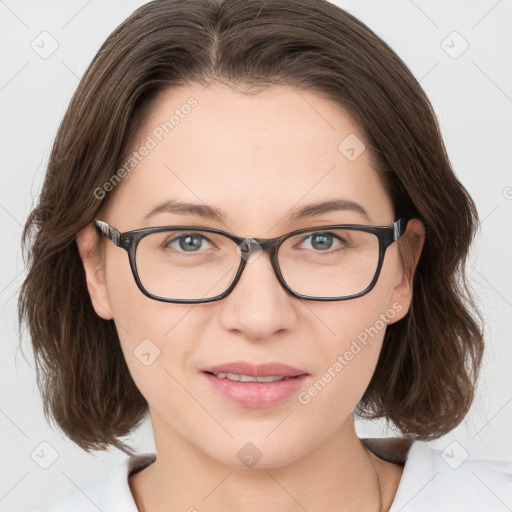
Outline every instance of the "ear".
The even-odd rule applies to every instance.
[[[81,230],[78,234],[76,238],[79,254],[83,264],[85,272],[88,291],[91,298],[92,304],[97,314],[103,319],[108,320],[113,318],[108,297],[104,269],[104,256],[101,244],[102,240],[94,225],[91,223]]]
[[[405,234],[398,242],[400,248],[398,265],[397,266],[395,286],[392,293],[388,307],[394,309],[397,313],[389,323],[393,323],[399,320],[405,316],[409,310],[413,294],[413,278],[423,247],[425,239],[425,228],[423,223],[418,219],[411,219],[408,224]]]

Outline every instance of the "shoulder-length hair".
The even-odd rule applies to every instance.
[[[29,268],[19,296],[19,325],[27,324],[36,359],[37,384],[43,396],[45,417],[56,422],[69,438],[85,450],[105,449],[111,444],[130,454],[133,450],[120,439],[141,423],[147,412],[147,403],[132,380],[122,353],[114,322],[100,318],[93,310],[75,237],[93,218],[111,194],[97,193],[117,172],[150,104],[162,90],[192,83],[207,85],[214,79],[224,81],[250,95],[274,84],[312,91],[336,103],[361,127],[374,169],[382,179],[391,198],[396,215],[420,218],[426,228],[426,239],[414,276],[414,292],[411,306],[405,318],[387,327],[376,370],[356,410],[365,419],[387,418],[405,436],[429,441],[449,432],[461,422],[472,403],[484,347],[480,313],[476,307],[465,276],[465,261],[477,228],[478,217],[475,204],[452,170],[433,108],[416,79],[395,52],[368,27],[344,10],[324,0],[155,0],[140,7],[107,38],[83,76],[57,132],[38,204],[28,216],[22,237],[23,255]]]

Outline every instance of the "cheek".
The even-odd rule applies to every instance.
[[[144,295],[137,285],[131,271],[126,253],[121,252],[109,255],[106,268],[108,299],[126,362],[135,382],[145,397],[153,390],[162,389],[162,381],[169,380],[169,375],[165,370],[174,373],[182,361],[186,361],[189,353],[193,350],[194,329],[188,328],[187,316],[191,313],[192,305],[166,303],[154,300]]]
[[[186,315],[190,310],[190,306],[161,303],[148,298],[149,307],[145,297],[137,306],[126,310],[127,316],[116,320],[116,325],[122,350],[130,373],[137,387],[150,405],[158,410],[182,410],[190,399],[180,386],[187,385],[191,355],[195,348],[193,336],[197,331],[187,323]]]
[[[299,401],[304,404],[315,401],[320,410],[327,402],[351,406],[357,403],[366,389],[373,374],[381,349],[387,325],[398,317],[403,308],[399,302],[393,302],[392,297],[397,268],[393,253],[385,261],[377,284],[368,294],[353,300],[329,303],[325,303],[312,307],[316,317],[321,319],[323,326],[319,324],[323,331],[328,327],[330,334],[321,336],[319,330],[316,337],[324,342],[320,344],[321,362],[317,365],[321,371],[316,380]]]
[[[383,301],[374,301],[375,297],[368,296],[368,298],[362,297],[351,303],[342,304],[332,316],[331,328],[336,333],[334,342],[325,341],[323,350],[320,380],[325,383],[336,382],[332,391],[343,396],[351,395],[354,399],[365,390],[374,370],[379,356],[386,327],[386,307]]]
[[[106,266],[106,277],[107,293],[110,307],[120,334],[133,342],[140,341],[145,338],[161,337],[163,332],[168,331],[172,321],[172,317],[169,313],[174,305],[154,300],[144,295],[137,285],[131,270],[127,253],[119,248],[113,247],[107,255]]]
[[[317,317],[321,319],[330,332],[330,336],[324,335],[324,339],[335,341],[324,345],[330,348],[329,352],[332,357],[334,351],[341,354],[350,349],[355,353],[370,352],[374,355],[368,357],[378,357],[378,355],[388,322],[394,319],[402,308],[401,304],[392,302],[395,274],[393,269],[389,269],[394,265],[390,265],[383,268],[378,281],[374,288],[367,294],[352,300],[328,303],[324,303],[319,306],[315,306]],[[352,350],[352,345],[359,345],[365,349],[359,352],[356,347]],[[352,357],[347,353],[347,358]]]
[[[334,343],[331,336],[320,338],[317,354],[321,354],[319,364],[315,364],[317,372],[305,388],[296,396],[305,425],[315,418],[312,427],[320,422],[324,436],[333,435],[354,409],[366,390],[372,377],[380,352],[385,331],[385,322],[378,316],[386,311],[381,302],[369,295],[365,300],[363,296],[355,301],[348,301],[344,304],[338,305],[337,310],[333,308],[330,315],[332,328],[336,334]]]

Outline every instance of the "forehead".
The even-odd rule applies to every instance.
[[[242,94],[223,84],[214,83],[207,88],[195,85],[165,90],[151,106],[130,149],[133,160],[128,173],[116,190],[112,203],[112,212],[126,229],[141,227],[147,214],[163,201],[169,199],[211,206],[223,213],[233,226],[274,225],[280,219],[291,219],[290,210],[325,200],[342,199],[362,204],[375,224],[392,218],[392,205],[376,172],[372,168],[361,130],[338,105],[311,92],[285,86],[273,86],[255,95]],[[346,221],[363,222],[354,211],[345,215]]]

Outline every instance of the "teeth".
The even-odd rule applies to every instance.
[[[285,379],[287,377],[277,376],[271,376],[259,377],[249,376],[241,374],[227,373],[219,373],[214,375],[218,378],[226,378],[229,380],[244,382],[258,382],[263,383],[280,381]]]
[[[265,377],[256,377],[257,382],[265,383],[268,382],[274,382],[287,379],[285,377],[271,376],[267,376]]]

